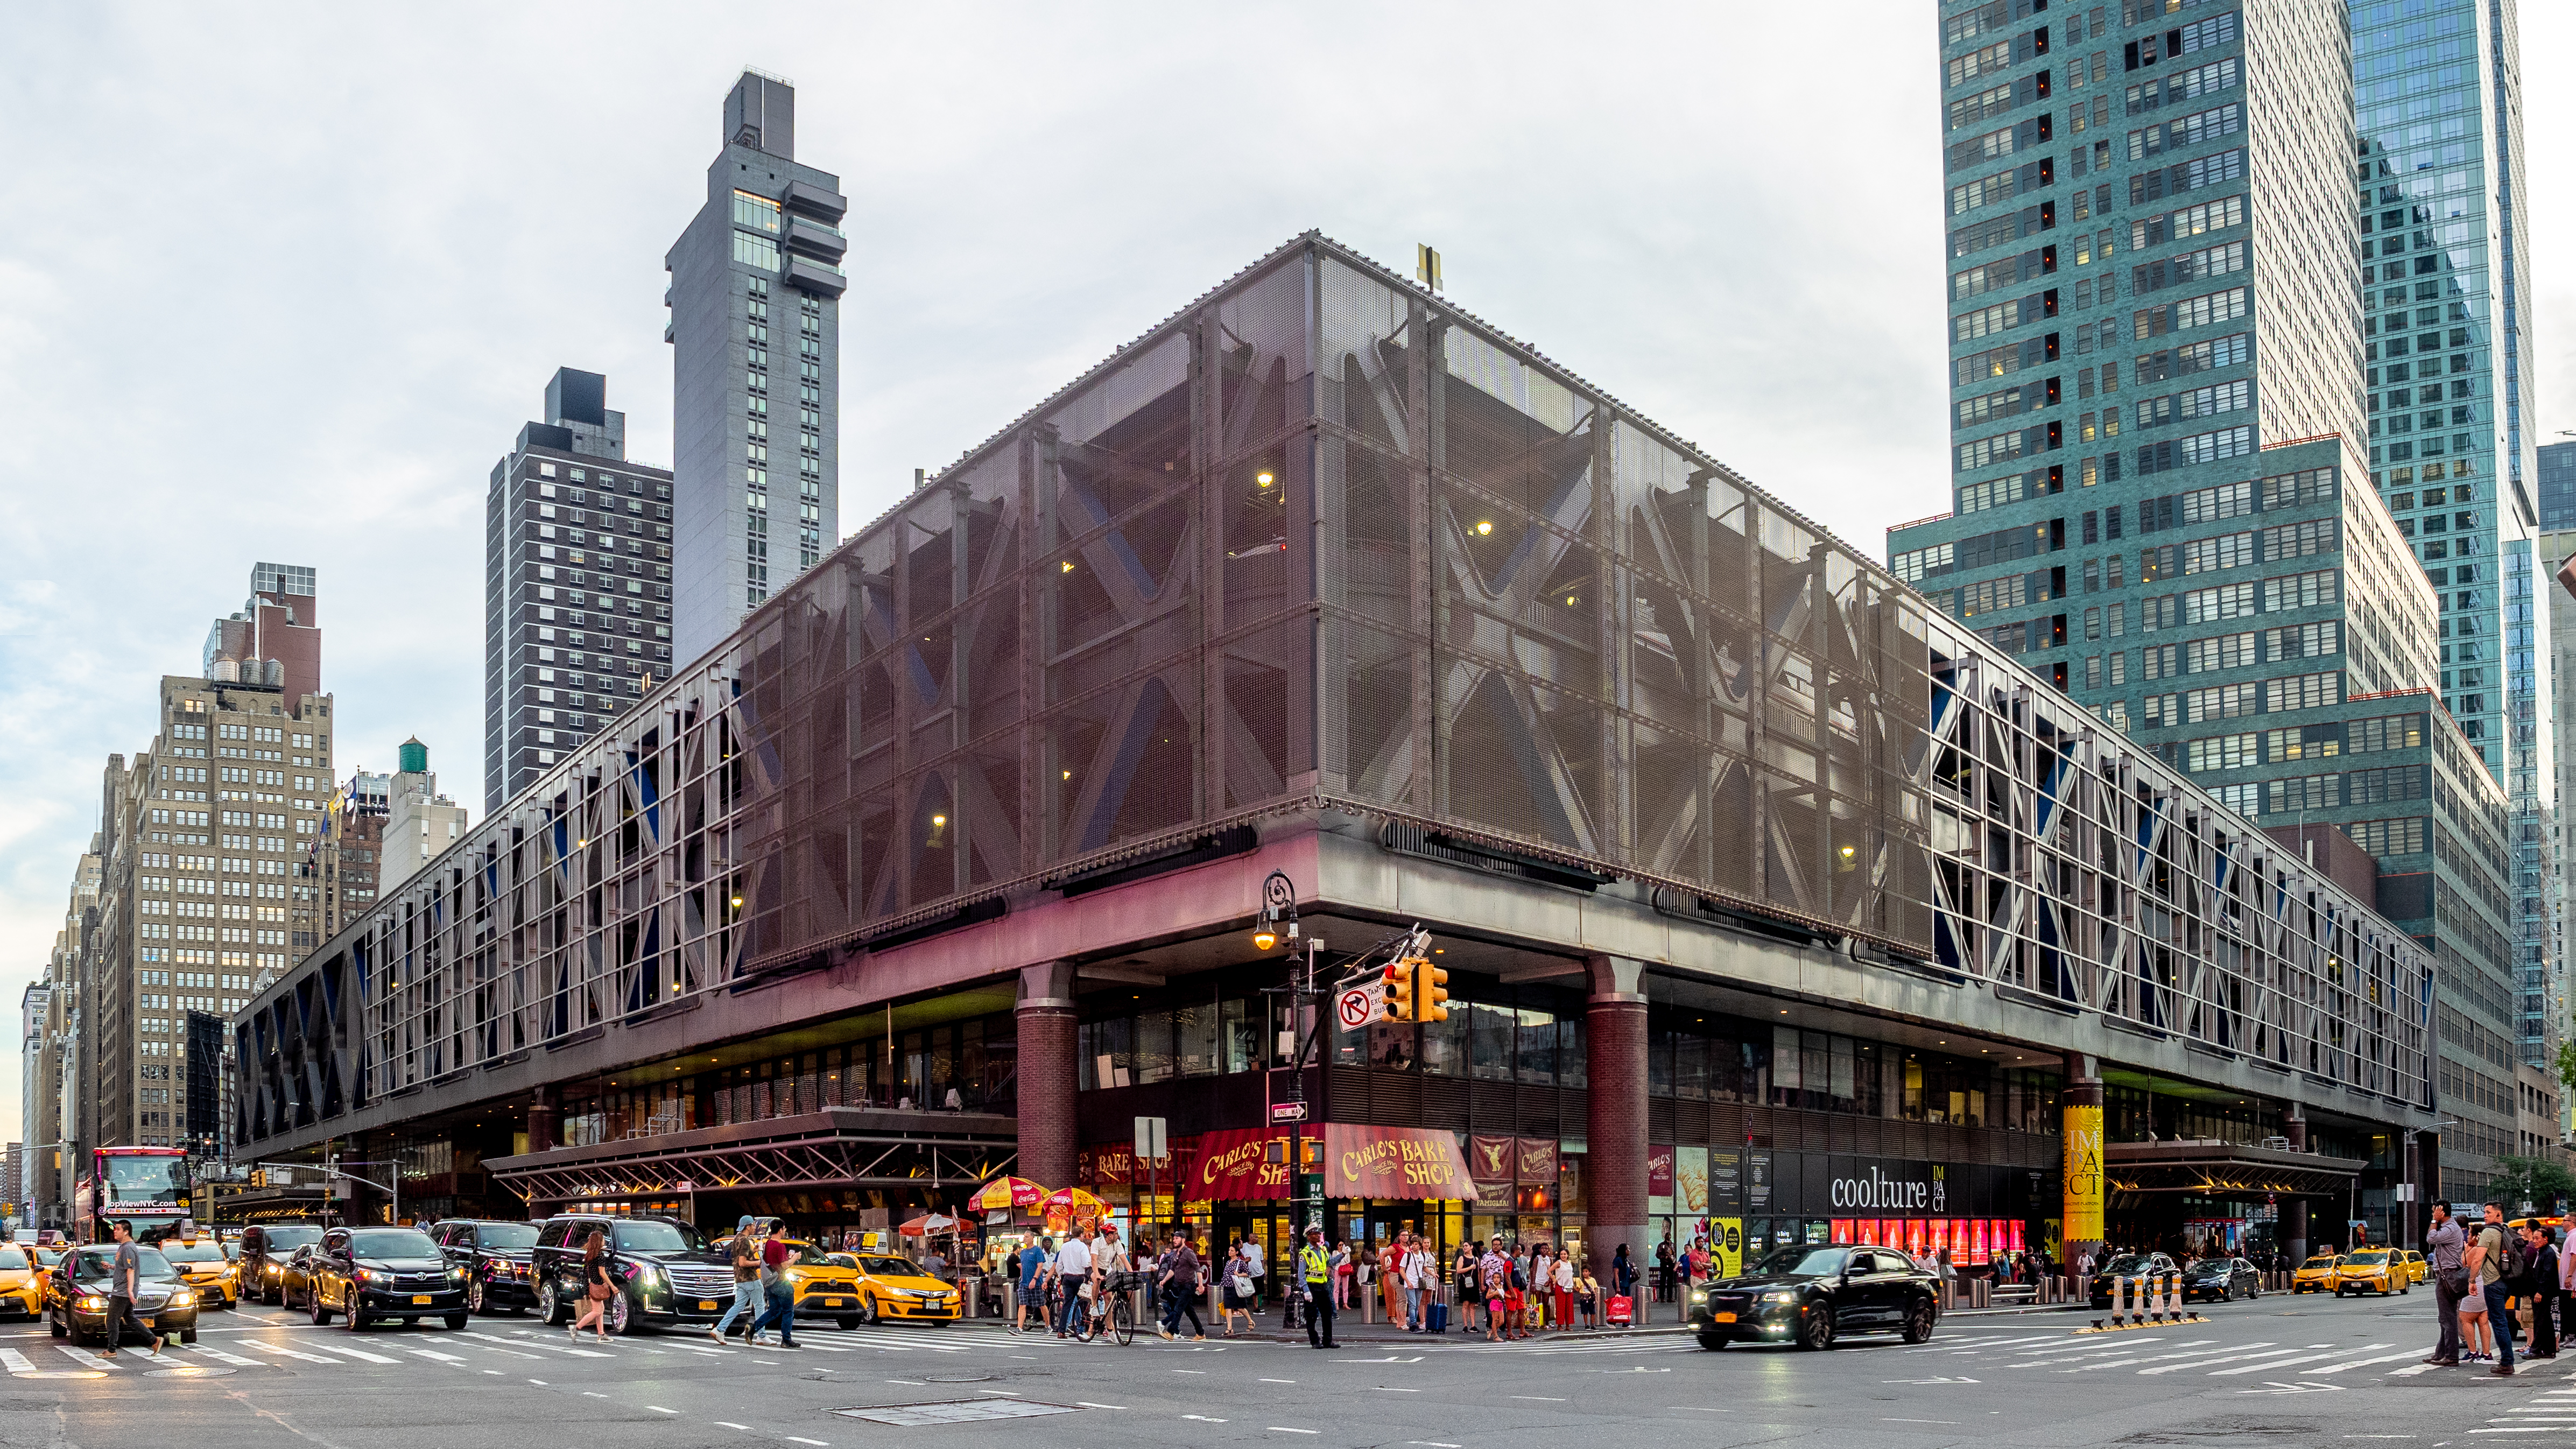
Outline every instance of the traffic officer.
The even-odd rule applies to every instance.
[[[1324,1230],[1319,1222],[1310,1224],[1306,1232],[1306,1240],[1298,1255],[1300,1274],[1307,1308],[1306,1323],[1311,1346],[1320,1349],[1334,1349],[1339,1347],[1333,1338],[1332,1266],[1324,1241]]]

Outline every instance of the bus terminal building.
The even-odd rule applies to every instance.
[[[1543,1237],[1645,1255],[1664,1239],[1894,1241],[1972,1264],[1998,1250],[2252,1234],[2340,1243],[2356,1213],[2380,1236],[2406,1181],[2432,1182],[2432,957],[2332,879],[2327,857],[2269,836],[1781,502],[1506,334],[1311,233],[1245,269],[993,436],[768,601],[235,1016],[238,1152],[247,1160],[400,1160],[404,1216],[606,1210],[776,1214],[819,1234],[955,1207],[993,1174],[1092,1187],[1123,1211],[1279,1246],[1318,1211],[1336,1236]],[[1454,996],[1445,1022],[1342,1027],[1281,991],[1315,939],[1326,985],[1343,959],[1419,925]],[[1274,872],[1293,887],[1299,935],[1262,950],[1251,934]],[[1135,1160],[1136,1118],[1168,1123],[1169,1157]]]

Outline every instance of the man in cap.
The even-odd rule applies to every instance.
[[[742,1319],[747,1340],[753,1328],[763,1318],[765,1309],[765,1290],[760,1278],[760,1243],[753,1233],[754,1218],[743,1214],[731,1239],[729,1255],[735,1286],[733,1303],[710,1332],[719,1344],[724,1342],[728,1329],[738,1316]]]
[[[1318,1349],[1334,1349],[1339,1347],[1333,1339],[1332,1267],[1321,1223],[1310,1223],[1305,1235],[1305,1244],[1298,1252],[1299,1280],[1305,1297],[1306,1323],[1311,1346]]]

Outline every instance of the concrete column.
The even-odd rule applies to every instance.
[[[1647,998],[1643,989],[1641,961],[1598,954],[1587,959],[1589,986],[1586,1027],[1588,1194],[1586,1231],[1588,1265],[1597,1277],[1606,1274],[1620,1244],[1627,1244],[1631,1263],[1645,1265],[1653,1249],[1648,1236]]]
[[[1080,1134],[1075,1110],[1078,1079],[1074,962],[1056,961],[1023,967],[1016,1010],[1018,1151],[1016,1174],[1055,1190],[1073,1185]]]
[[[535,1153],[550,1151],[559,1146],[559,1110],[557,1089],[550,1084],[535,1089],[526,1113],[527,1134],[529,1141],[528,1152]]]
[[[2282,1237],[2293,1260],[2303,1262],[2310,1252],[2309,1204],[2305,1198],[2294,1198],[2280,1205]],[[2302,1103],[2292,1102],[2286,1105],[2284,1116],[2284,1133],[2293,1152],[2308,1151],[2308,1128]]]
[[[2061,1100],[2063,1205],[2062,1210],[2063,1260],[2071,1266],[2088,1251],[2099,1261],[2103,1247],[2106,1198],[2105,1170],[2104,1086],[2092,1055],[2068,1051],[2063,1058],[2063,1084]]]

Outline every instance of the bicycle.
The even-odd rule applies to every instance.
[[[1135,1329],[1132,1299],[1133,1291],[1142,1285],[1142,1275],[1134,1271],[1111,1276],[1101,1284],[1085,1336],[1086,1343],[1096,1341],[1105,1327],[1122,1347],[1132,1345]]]

